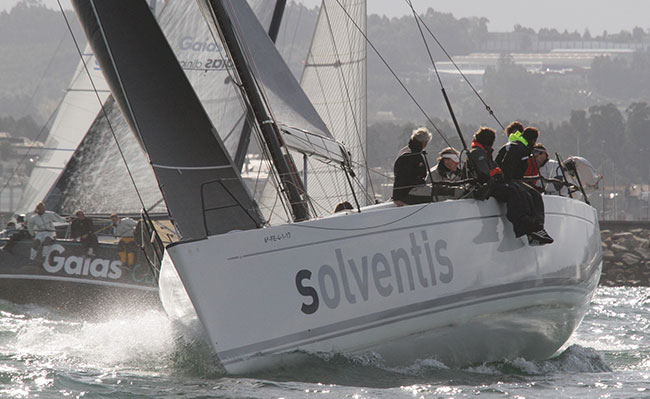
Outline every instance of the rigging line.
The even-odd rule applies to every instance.
[[[357,122],[357,116],[353,107],[349,87],[342,67],[338,67],[339,71],[348,102],[350,112],[352,115],[352,120],[354,124],[354,129],[360,146],[360,150],[364,163],[367,163],[367,158],[364,150],[360,132],[360,128]],[[340,55],[333,32],[328,10],[324,1],[323,6],[334,49],[334,53],[336,57],[337,62],[341,65]],[[349,24],[346,24],[346,29],[348,36],[348,40],[351,36],[349,30]],[[374,196],[374,187],[371,180],[368,181]],[[350,43],[353,41],[349,40],[347,41]],[[351,49],[349,54],[352,54]],[[367,133],[366,135],[366,141],[367,139]]]
[[[142,196],[135,182],[135,180],[118,140],[114,129],[104,105],[99,96],[95,83],[85,62],[83,62],[83,56],[78,42],[75,37],[68,19],[63,10],[60,0],[56,0],[60,9],[66,24],[71,35],[77,51],[83,63],[87,75],[95,93],[97,100],[101,106],[101,111],[105,117],[113,138],[126,169],[140,203],[143,209],[146,209]],[[91,6],[95,12],[95,16],[97,19],[100,30],[103,36],[103,29],[100,21],[96,13],[94,5],[91,0]],[[107,45],[107,50],[110,52]]]
[[[479,99],[485,107],[485,108],[489,115],[493,117],[500,127],[505,130],[504,126],[497,117],[491,107],[485,102],[483,98],[480,94],[475,88],[467,77],[461,69],[456,63],[446,49],[431,30],[419,14],[416,14],[416,17],[422,24],[452,64],[460,74],[471,89]],[[407,2],[410,0],[406,0]]]
[[[405,0],[410,7],[414,15],[415,20],[419,31],[436,74],[441,88],[442,94],[455,127],[458,135],[465,151],[469,151],[465,141],[459,124],[457,120],[456,116],[441,79],[436,65],[425,37],[419,20],[417,17],[417,13],[414,8],[412,4],[411,0]],[[425,157],[425,163],[427,160],[425,155]],[[472,169],[472,165],[467,165],[471,167]],[[428,164],[427,167],[428,170]]]
[[[442,81],[438,70],[427,42],[424,36],[420,23],[420,21],[417,17],[417,13],[414,8],[412,4],[411,0],[405,0],[407,4],[410,8],[415,18],[418,29],[422,39],[435,72],[436,76],[441,87],[444,88],[443,82]]]
[[[21,159],[13,170],[11,174],[3,186],[0,190],[0,193],[3,193],[6,188],[7,188],[22,165],[30,154],[30,151],[36,146],[36,142],[41,136],[45,131],[47,127],[57,113],[57,112],[61,105],[64,100],[64,97],[62,97],[54,110],[39,132],[34,141],[27,149],[27,150]]]
[[[336,183],[340,183],[337,178],[328,179],[329,175],[336,175],[338,169],[328,164],[320,163],[315,166],[310,158],[309,163],[311,172],[308,177],[313,178],[311,181],[315,180],[323,195],[320,197],[310,195],[310,198],[320,198],[327,201],[332,198],[343,198],[347,193],[348,185],[343,185],[343,189],[341,189],[341,184]],[[327,195],[330,190],[334,190],[334,195]],[[321,208],[325,209],[322,205],[318,204]],[[329,209],[327,213],[331,212],[333,210]]]
[[[384,64],[406,93],[413,102],[438,134],[446,144],[450,147],[452,146],[447,139],[447,138],[437,126],[436,126],[431,118],[422,107],[395,72],[371,41],[341,4],[339,0],[335,0],[362,35],[366,41]]]

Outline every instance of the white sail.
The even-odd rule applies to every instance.
[[[349,153],[352,166],[358,180],[354,186],[358,198],[363,206],[371,199],[365,195],[368,179],[366,165],[366,128],[367,123],[366,100],[366,41],[363,33],[366,29],[366,0],[323,0],[321,6],[314,34],[301,80],[301,86],[336,140],[344,144]],[[307,191],[310,198],[326,214],[332,211],[337,203],[347,200],[352,202],[351,188],[337,170],[316,160],[309,160],[307,174]]]
[[[43,200],[59,177],[96,117],[103,102],[109,97],[110,92],[89,46],[83,52],[83,60],[79,63],[72,80],[62,101],[40,157],[31,175],[19,204],[17,212],[22,213],[33,210],[36,203]]]

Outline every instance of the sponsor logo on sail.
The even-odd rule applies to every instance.
[[[448,243],[444,240],[436,240],[432,249],[426,233],[423,229],[417,236],[415,232],[409,234],[410,248],[394,248],[388,252],[380,252],[355,258],[347,258],[341,248],[334,249],[335,262],[322,264],[317,270],[302,269],[295,275],[295,282],[298,293],[312,300],[301,303],[301,311],[306,314],[316,313],[322,302],[327,308],[334,309],[344,302],[351,304],[368,301],[372,296],[387,297],[422,288],[434,287],[439,284],[448,284],[453,280],[454,272],[452,260],[445,254]]]
[[[65,248],[59,244],[55,244],[50,246],[45,252],[45,259],[43,263],[44,269],[50,273],[56,273],[63,272],[70,275],[89,276],[100,278],[119,279],[122,275],[122,262],[119,260],[111,260],[100,258],[88,258],[74,255],[64,256]]]
[[[209,39],[201,40],[191,36],[186,36],[181,39],[180,44],[180,50],[190,50],[200,52],[213,52],[222,51],[223,49],[220,45]]]

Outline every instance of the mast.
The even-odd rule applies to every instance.
[[[281,183],[291,205],[293,221],[301,221],[309,219],[309,213],[307,204],[302,194],[302,184],[297,173],[297,169],[290,155],[283,153],[279,129],[271,117],[258,89],[256,80],[249,68],[247,59],[241,47],[231,20],[222,0],[207,0],[216,19],[231,57],[242,83],[243,88],[269,150],[273,162],[279,174]]]
[[[241,136],[234,159],[235,165],[241,170],[244,162],[246,153],[248,150],[252,128],[248,118],[245,118]],[[276,42],[283,16],[286,4],[286,0],[278,0],[275,6],[273,16],[268,31],[269,36],[274,43]]]

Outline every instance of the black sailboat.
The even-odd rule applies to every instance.
[[[158,279],[159,257],[151,246],[152,239],[151,230],[138,228],[134,237],[113,237],[107,222],[97,225],[98,220],[106,220],[115,211],[121,216],[139,217],[141,207],[146,210],[147,224],[155,222],[165,243],[174,240],[177,234],[175,228],[162,220],[168,218],[165,204],[146,156],[121,113],[114,99],[110,96],[78,147],[62,171],[58,168],[59,177],[43,199],[48,209],[64,215],[73,214],[78,208],[93,216],[100,239],[99,248],[91,259],[79,243],[69,239],[66,226],[61,225],[56,243],[44,251],[45,257],[38,261],[29,261],[31,240],[17,241],[9,251],[0,252],[0,298],[19,303],[35,303],[76,312],[97,307],[140,304],[147,307],[159,306]],[[220,118],[220,125],[226,133],[223,139],[227,150],[235,156],[245,135],[244,116],[229,110],[234,86],[226,81],[228,67],[223,61],[218,64],[220,44],[211,39],[198,8],[187,7],[184,1],[169,1],[157,17],[177,57],[187,60],[183,70],[195,87],[205,89],[200,101],[213,119],[226,113],[230,118]],[[253,2],[257,15],[275,38],[285,2]],[[0,246],[9,240],[0,238]],[[175,153],[180,148],[170,147]],[[136,183],[135,190],[130,177]]]

